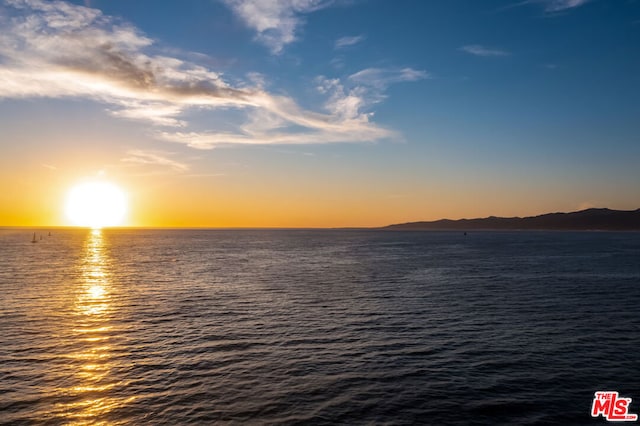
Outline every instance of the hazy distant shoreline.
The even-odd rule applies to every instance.
[[[523,218],[517,217],[508,218],[500,217],[493,217],[455,220],[445,219],[433,221],[423,221],[389,225],[377,229],[388,230],[461,230],[465,231],[472,230],[551,230],[574,231],[640,231],[640,209],[629,211],[592,208],[580,211],[568,213],[551,213]]]

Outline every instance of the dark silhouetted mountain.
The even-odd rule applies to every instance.
[[[600,209],[594,208],[570,213],[553,213],[524,218],[516,217],[510,218],[494,217],[470,219],[452,220],[444,219],[430,222],[426,221],[390,225],[380,229],[395,230],[613,230],[617,231],[628,230],[640,230],[640,209],[629,211],[612,210],[604,208]]]

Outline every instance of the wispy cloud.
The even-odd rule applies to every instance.
[[[167,141],[182,143],[197,149],[209,149],[218,145],[234,144],[253,145],[278,144],[283,145],[295,145],[344,142],[346,138],[353,142],[367,142],[387,138],[398,138],[398,132],[372,124],[372,106],[385,99],[384,90],[393,83],[408,82],[428,78],[428,73],[409,68],[391,69],[369,68],[348,76],[344,81],[337,78],[318,77],[316,89],[321,93],[329,97],[323,106],[326,113],[304,113],[289,98],[273,96],[269,99],[272,104],[270,108],[255,111],[251,120],[244,125],[241,133],[201,132],[160,132],[159,137]],[[286,131],[295,125],[296,130]]]
[[[543,7],[545,12],[550,13],[556,13],[564,11],[570,9],[582,6],[593,0],[525,0],[506,7],[507,9],[509,8],[527,5],[532,4],[539,4]]]
[[[216,132],[163,132],[158,135],[165,141],[180,143],[196,149],[210,149],[216,146],[232,145],[295,145],[335,143],[344,142],[345,138],[349,138],[353,142],[369,142],[375,139],[397,137],[396,133],[390,130],[378,128],[374,130],[367,126],[354,126],[350,129],[340,128],[333,132],[299,133],[271,133],[258,138],[251,134],[227,134]]]
[[[181,172],[189,170],[189,166],[183,163],[178,162],[169,158],[172,153],[154,151],[134,150],[127,151],[127,156],[119,160],[126,163],[131,163],[145,165],[151,165],[167,167],[174,171]]]
[[[545,8],[546,12],[556,12],[577,7],[581,6],[585,4],[591,0],[544,0]]]
[[[357,36],[348,36],[342,37],[336,40],[334,45],[335,49],[341,49],[358,44],[365,40],[366,37],[363,35],[359,35]]]
[[[222,74],[192,61],[187,61],[174,56],[150,55],[154,42],[134,27],[103,14],[98,10],[59,1],[29,0],[4,0],[10,15],[3,18],[3,34],[0,38],[0,98],[70,97],[95,101],[104,104],[110,113],[121,118],[146,121],[158,128],[154,132],[160,139],[183,143],[196,148],[211,148],[220,144],[295,144],[369,141],[391,137],[396,133],[372,122],[370,113],[363,111],[379,100],[371,96],[363,96],[360,104],[347,106],[358,91],[371,93],[374,86],[378,92],[391,83],[416,80],[426,77],[426,73],[410,69],[392,70],[368,69],[349,77],[352,87],[342,95],[326,92],[330,99],[321,112],[304,109],[291,97],[273,94],[265,89],[265,77],[254,73],[233,85]],[[240,112],[245,121],[235,123],[235,128],[224,132],[212,128],[194,132],[189,120],[189,111],[223,113],[231,108]],[[299,11],[307,11],[329,4],[321,1],[274,1],[274,6]],[[138,152],[127,161],[162,163],[160,158]],[[233,1],[237,7],[264,2]],[[177,164],[163,163],[175,168]],[[342,102],[345,108],[337,107]]]
[[[418,81],[419,80],[430,78],[430,76],[426,71],[409,68],[396,69],[394,68],[367,68],[349,76],[349,79],[355,82],[365,85],[375,87],[379,89],[383,89],[394,83]]]
[[[490,48],[480,45],[467,45],[459,48],[462,51],[476,56],[487,57],[495,57],[508,56],[511,54],[504,50],[494,48]]]
[[[276,54],[280,53],[286,45],[296,41],[296,31],[304,22],[304,15],[325,8],[331,4],[333,0],[223,0],[246,25],[257,32],[257,40],[268,46],[271,51]]]

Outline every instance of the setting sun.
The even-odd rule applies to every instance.
[[[124,221],[127,210],[127,201],[124,192],[118,187],[112,183],[101,181],[94,181],[92,182],[84,182],[73,187],[69,192],[66,199],[65,212],[68,219],[73,225],[97,228],[122,225]]]

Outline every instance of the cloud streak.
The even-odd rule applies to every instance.
[[[396,69],[390,68],[385,69],[377,68],[367,68],[349,76],[350,80],[363,85],[370,86],[380,89],[386,89],[390,84],[405,82],[412,82],[424,79],[430,78],[430,75],[426,71],[409,68]]]
[[[183,172],[189,170],[189,166],[183,163],[178,162],[169,158],[171,154],[162,152],[137,150],[129,150],[125,158],[122,158],[120,161],[127,163],[145,165],[150,165],[167,167],[176,172]]]
[[[348,36],[342,37],[336,40],[334,44],[335,49],[343,49],[360,43],[364,41],[366,37],[363,35],[359,35],[357,36]]]
[[[223,0],[226,5],[250,28],[256,31],[256,39],[266,45],[275,54],[281,53],[285,46],[295,41],[297,29],[304,23],[303,15],[325,8],[331,4],[332,0]]]
[[[502,50],[493,48],[489,48],[481,45],[468,45],[460,47],[459,50],[475,56],[486,57],[500,57],[509,56],[510,54],[509,52]]]
[[[169,56],[151,55],[155,42],[134,27],[103,14],[98,10],[59,1],[27,0],[4,0],[11,15],[2,17],[4,29],[0,42],[0,98],[79,98],[103,103],[112,115],[125,119],[146,121],[156,127],[154,134],[161,140],[182,143],[195,148],[206,149],[223,144],[287,144],[361,142],[394,137],[397,133],[373,123],[368,109],[382,98],[379,93],[390,84],[426,78],[426,73],[408,68],[397,70],[367,69],[348,77],[349,89],[327,91],[328,100],[322,112],[302,108],[291,97],[269,93],[264,88],[263,76],[249,76],[247,80],[231,85],[223,74],[192,62]],[[245,121],[236,123],[234,130],[221,132],[216,129],[192,130],[188,117],[191,111],[222,113],[230,109],[240,111]],[[315,1],[283,2],[274,0],[277,5],[295,5],[297,10],[306,11],[323,6],[326,2]],[[161,164],[163,159],[139,152],[127,158],[129,162]],[[177,164],[163,163],[176,169]],[[246,3],[238,0],[237,5]]]
[[[549,1],[545,1],[545,11],[550,12],[556,12],[581,6],[587,3],[590,0],[553,0]]]
[[[575,8],[582,6],[593,0],[525,0],[507,7],[508,8],[517,7],[532,4],[540,4],[544,7],[544,11],[548,13],[552,14]]]

